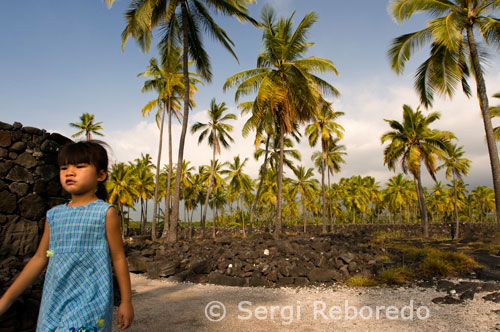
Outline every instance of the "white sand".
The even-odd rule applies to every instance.
[[[458,305],[435,304],[431,302],[433,298],[446,295],[431,288],[354,288],[342,287],[269,289],[265,288],[244,288],[186,283],[175,283],[164,280],[150,280],[141,275],[131,274],[135,315],[134,323],[127,331],[134,332],[171,331],[169,332],[214,331],[242,332],[247,331],[338,331],[360,332],[371,331],[395,332],[414,331],[451,332],[464,331],[471,332],[500,331],[500,314],[492,312],[500,309],[500,305],[481,298],[488,293],[477,293],[474,299]],[[206,306],[212,301],[218,301],[226,307],[225,317],[217,322],[210,321],[205,314]],[[220,307],[212,308],[213,318],[220,317]],[[413,310],[408,308],[413,300]],[[387,310],[388,305],[397,307]],[[116,307],[114,317],[116,326]],[[351,308],[346,309],[346,302]],[[120,331],[114,326],[113,331]]]

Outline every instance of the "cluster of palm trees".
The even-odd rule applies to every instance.
[[[244,232],[248,231],[250,216],[250,210],[256,198],[256,189],[261,181],[260,177],[253,179],[245,172],[247,157],[243,161],[238,154],[231,162],[222,163],[217,160],[213,163],[195,168],[185,161],[181,173],[181,199],[184,215],[182,219],[185,226],[201,225],[202,216],[206,211],[205,206],[207,194],[210,188],[208,205],[212,211],[205,226],[210,225],[214,231],[217,226],[240,226]],[[325,186],[328,225],[348,223],[417,223],[420,218],[415,182],[401,172],[387,180],[383,187],[372,176],[353,176],[349,178],[341,178],[338,182]],[[429,207],[428,214],[431,222],[454,221],[454,210],[458,213],[459,220],[464,221],[484,222],[491,219],[495,207],[493,188],[478,186],[469,192],[463,180],[445,185],[438,181],[428,188],[423,189],[425,204]],[[108,183],[111,198],[122,212],[140,207],[140,232],[150,233],[151,229],[146,226],[148,202],[154,198],[154,178],[155,168],[149,155],[143,155],[133,162],[116,164],[112,166]],[[284,202],[283,215],[286,225],[301,225],[305,232],[307,225],[321,224],[323,203],[321,186],[315,175],[316,171],[321,171],[321,166],[315,169],[308,168],[291,161],[291,177],[284,177],[282,195]],[[276,211],[275,207],[277,200],[277,172],[270,168],[262,180],[261,190],[254,211],[253,225],[273,227]],[[160,173],[159,199],[166,203],[168,167],[164,166]],[[166,233],[165,212],[169,208],[167,204],[163,204],[158,210],[158,218]],[[123,219],[125,229],[128,220]],[[199,211],[199,215],[195,215],[195,211]],[[174,191],[171,185],[170,192]]]
[[[307,33],[318,18],[314,12],[307,14],[294,29],[293,16],[277,18],[272,8],[267,6],[262,9],[260,23],[248,15],[247,5],[254,0],[132,0],[125,16],[127,24],[122,34],[123,46],[131,36],[144,51],[149,51],[155,30],[160,32],[158,46],[162,60],[152,59],[146,71],[140,74],[148,78],[142,91],[156,91],[157,97],[143,108],[143,115],[157,108],[156,118],[160,131],[160,143],[154,180],[152,236],[155,240],[158,205],[163,186],[172,190],[166,190],[165,226],[162,236],[172,243],[177,240],[180,201],[184,200],[185,212],[193,211],[194,197],[202,197],[204,204],[200,221],[204,228],[208,206],[212,204],[215,215],[226,212],[223,207],[237,201],[243,227],[245,219],[244,207],[246,203],[250,226],[264,215],[274,219],[274,235],[280,237],[283,219],[293,220],[298,194],[302,203],[302,219],[320,214],[324,233],[335,215],[340,218],[345,211],[350,211],[352,218],[366,219],[368,215],[380,215],[370,211],[382,211],[375,201],[375,191],[370,191],[369,203],[363,208],[359,197],[349,199],[349,190],[340,192],[347,197],[334,198],[333,189],[330,178],[343,162],[344,148],[340,143],[344,129],[334,120],[343,113],[335,111],[326,97],[340,95],[332,85],[317,75],[327,73],[339,74],[331,60],[305,55],[312,43],[307,40]],[[484,122],[493,175],[497,218],[500,223],[500,166],[490,118],[490,110],[474,33],[479,32],[488,44],[497,44],[500,40],[500,23],[492,15],[499,4],[497,0],[466,1],[450,0],[392,0],[390,4],[391,14],[401,22],[418,12],[426,11],[435,17],[423,30],[396,38],[389,53],[394,71],[401,73],[414,50],[431,41],[431,54],[417,71],[415,86],[425,107],[431,107],[434,93],[451,95],[459,81],[467,95],[472,94],[467,80],[470,75],[474,76]],[[237,157],[228,169],[215,158],[222,148],[229,143],[231,125],[224,122],[234,119],[235,115],[225,114],[225,105],[213,100],[210,110],[210,123],[193,125],[192,131],[201,130],[200,143],[206,137],[213,150],[212,165],[200,167],[197,181],[207,181],[202,188],[189,185],[189,164],[183,157],[189,111],[194,105],[194,92],[201,81],[210,82],[212,76],[209,58],[202,44],[202,30],[219,42],[236,58],[231,39],[212,17],[213,12],[250,22],[262,30],[262,48],[255,67],[233,75],[226,80],[223,90],[235,88],[235,100],[255,93],[255,99],[238,104],[242,111],[251,115],[243,130],[244,135],[255,132],[256,157],[264,156],[255,193],[252,181],[240,173],[239,181],[221,177],[232,168],[241,169],[246,162]],[[404,122],[388,120],[392,130],[382,136],[382,143],[389,142],[384,152],[386,165],[393,170],[399,160],[404,172],[413,174],[419,211],[425,235],[427,231],[426,191],[421,184],[420,164],[424,164],[434,178],[437,157],[448,162],[449,174],[453,179],[455,221],[460,210],[458,183],[461,175],[467,173],[467,169],[450,166],[453,160],[452,133],[429,129],[428,125],[439,117],[436,112],[427,116],[404,105]],[[313,208],[315,200],[310,194],[319,187],[312,178],[313,170],[293,166],[291,159],[300,156],[291,143],[299,138],[301,125],[305,125],[311,147],[320,144],[321,148],[314,156],[316,167],[321,171],[321,210]],[[130,165],[114,165],[112,174],[117,174],[111,188],[117,190],[112,196],[119,206],[130,205],[130,198],[121,196],[118,184],[132,172]],[[165,181],[160,170],[163,128],[166,115],[169,128],[169,160]],[[182,124],[176,167],[172,160],[171,119],[173,113]],[[357,177],[343,182],[359,182],[368,188],[376,181]],[[284,166],[289,167],[298,179],[292,180],[285,177]],[[419,135],[417,144],[415,138],[407,135],[408,127]],[[233,185],[228,187],[217,185],[227,180]],[[188,72],[189,64],[194,66],[196,74]],[[407,219],[412,209],[407,203],[406,212]],[[413,126],[412,119],[420,123],[420,127]],[[393,202],[385,208],[389,210],[396,206]],[[114,0],[106,0],[109,6]],[[268,209],[261,210],[264,203]]]

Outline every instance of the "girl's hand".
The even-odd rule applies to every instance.
[[[123,330],[127,329],[131,325],[134,318],[134,312],[133,307],[131,302],[122,302],[119,307],[118,312],[118,325],[121,330]]]

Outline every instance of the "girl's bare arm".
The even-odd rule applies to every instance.
[[[107,238],[114,270],[119,286],[121,298],[121,303],[118,312],[118,324],[121,328],[123,330],[129,327],[133,321],[134,315],[131,299],[131,285],[128,266],[123,247],[123,243],[120,226],[120,221],[116,211],[113,207],[107,210],[106,221],[106,236]]]
[[[13,283],[2,296],[0,299],[0,315],[7,311],[8,309],[18,296],[22,294],[25,289],[34,282],[39,275],[43,272],[48,263],[47,251],[49,248],[50,232],[48,223],[46,220],[45,225],[44,232],[35,255],[33,256]]]

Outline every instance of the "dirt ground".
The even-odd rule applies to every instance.
[[[345,286],[297,288],[245,288],[189,283],[176,283],[163,280],[150,280],[141,275],[131,274],[135,315],[134,324],[126,331],[137,332],[167,331],[171,332],[252,331],[343,331],[355,332],[376,331],[392,332],[419,331],[462,331],[473,332],[500,331],[500,305],[481,299],[486,293],[477,293],[474,299],[461,304],[433,304],[432,299],[446,294],[431,288],[408,287],[390,288],[349,288]],[[114,317],[115,325],[112,332],[117,332],[115,307]]]

